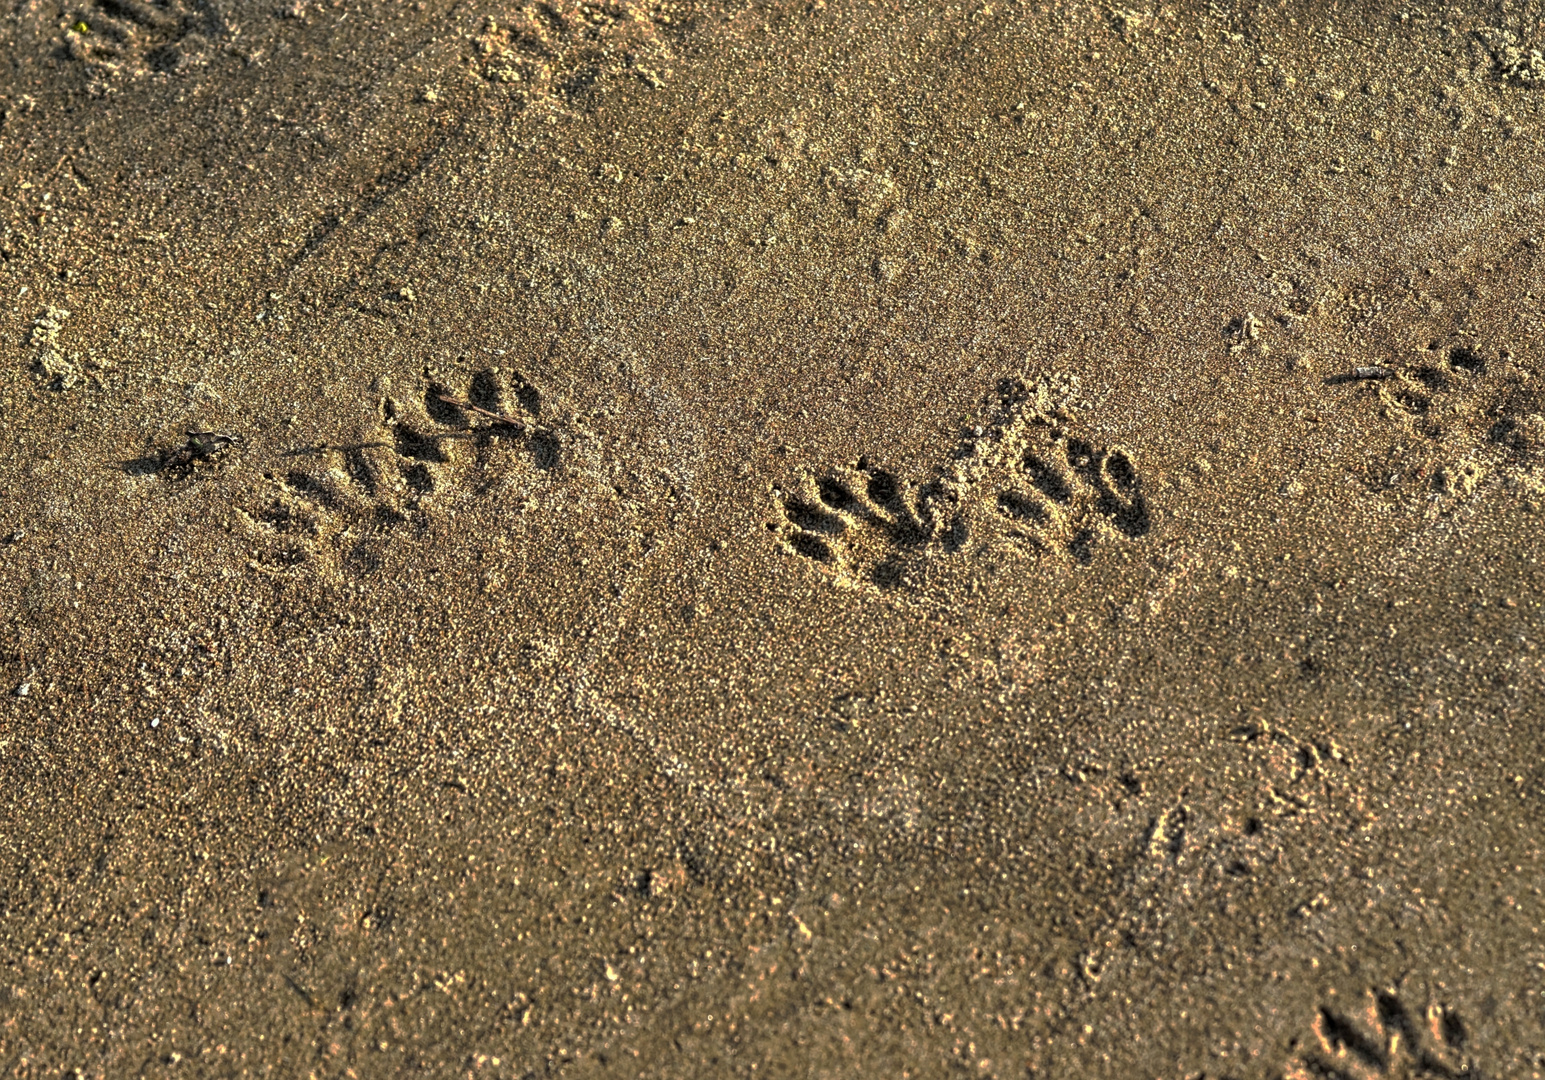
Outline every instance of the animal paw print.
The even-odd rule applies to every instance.
[[[66,48],[71,56],[103,75],[125,74],[139,76],[151,71],[174,73],[203,62],[213,45],[227,36],[225,25],[209,4],[184,5],[180,0],[96,0],[96,4],[77,10],[70,18],[65,29]]]
[[[1325,380],[1328,386],[1356,384],[1386,419],[1400,422],[1410,436],[1374,458],[1365,468],[1365,481],[1372,492],[1389,492],[1406,486],[1424,494],[1439,512],[1473,495],[1490,473],[1501,471],[1506,480],[1538,483],[1538,467],[1545,462],[1545,420],[1540,419],[1542,400],[1513,365],[1506,349],[1494,357],[1465,345],[1446,347],[1434,340],[1422,360],[1398,366],[1363,366]]]
[[[537,4],[526,4],[498,19],[488,15],[480,32],[473,40],[477,52],[471,61],[474,70],[491,82],[505,85],[527,100],[550,96],[572,103],[588,96],[604,81],[631,74],[657,90],[665,85],[660,75],[674,54],[662,29],[671,25],[671,15],[561,0]]]
[[[934,547],[950,544],[949,532],[941,528],[932,491],[920,492],[907,486],[890,473],[874,467],[862,458],[855,468],[834,469],[821,478],[804,475],[793,490],[777,491],[783,518],[783,536],[789,551],[830,567],[842,583],[890,588],[905,582],[911,564]]]
[[[312,562],[364,572],[379,566],[381,547],[393,537],[424,530],[441,502],[457,491],[483,495],[496,481],[495,466],[513,444],[524,445],[535,468],[549,471],[560,464],[560,446],[554,434],[535,425],[541,394],[517,374],[507,387],[523,415],[506,412],[506,384],[496,370],[474,375],[465,398],[430,379],[420,401],[401,401],[385,395],[380,399],[380,423],[353,442],[301,451],[313,461],[307,467],[267,474],[272,493],[260,507],[244,514],[253,537],[265,542],[268,552],[251,564],[258,570],[281,571]]]
[[[1443,435],[1441,412],[1461,412],[1488,371],[1488,361],[1480,352],[1465,346],[1453,346],[1441,360],[1441,346],[1436,341],[1427,349],[1435,357],[1399,367],[1372,366],[1358,367],[1348,374],[1333,376],[1326,380],[1328,386],[1356,382],[1368,387],[1368,392],[1378,400],[1386,415],[1402,414],[1412,418],[1421,432],[1437,439]],[[1461,406],[1457,409],[1441,410],[1442,405]]]
[[[1139,539],[1151,530],[1151,516],[1139,475],[1129,453],[1121,447],[1106,449],[1069,433],[1052,423],[1027,432],[1024,446],[1008,446],[981,486],[991,497],[975,501],[969,519],[984,538],[1032,553],[1065,552],[1081,564],[1091,563],[1096,545],[1105,538]]]
[[[1394,990],[1368,991],[1358,1016],[1327,1005],[1321,1008],[1311,1028],[1314,1043],[1285,1075],[1291,1080],[1367,1080],[1422,1077],[1466,1078],[1480,1075],[1464,1054],[1467,1029],[1457,1013],[1440,1005],[1429,1006],[1422,1016],[1413,1015]]]
[[[1352,760],[1347,751],[1328,737],[1300,738],[1272,724],[1262,723],[1241,727],[1233,733],[1234,741],[1248,748],[1248,758],[1241,768],[1241,775],[1253,777],[1261,794],[1260,810],[1278,817],[1296,816],[1320,811],[1328,804],[1355,797],[1351,779]],[[1306,674],[1315,670],[1313,662],[1307,660],[1301,668]]]
[[[782,520],[768,526],[781,536],[788,552],[828,565],[843,583],[889,588],[906,582],[923,559],[972,551],[1014,551],[1025,555],[1062,554],[1087,565],[1100,541],[1137,539],[1152,529],[1152,514],[1132,455],[1120,448],[1104,448],[1068,431],[1072,417],[1058,402],[1066,394],[1044,379],[1032,390],[1019,380],[1000,385],[996,421],[975,433],[955,455],[957,466],[916,487],[861,459],[855,466],[802,477],[792,490],[774,489]]]

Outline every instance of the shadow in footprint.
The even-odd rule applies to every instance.
[[[1106,454],[1101,464],[1102,509],[1111,519],[1116,528],[1126,536],[1136,539],[1145,535],[1151,530],[1151,520],[1146,500],[1139,490],[1140,484],[1137,472],[1125,451],[1115,450]]]
[[[1389,1063],[1388,1056],[1378,1044],[1358,1030],[1356,1025],[1331,1010],[1321,1008],[1320,1023],[1323,1039],[1335,1049],[1347,1051],[1366,1065],[1379,1070],[1385,1069]]]
[[[436,487],[434,479],[426,464],[418,463],[404,471],[404,480],[410,490],[419,495],[427,495],[433,492]]]
[[[785,512],[787,519],[798,528],[808,533],[818,533],[830,535],[838,535],[845,531],[845,523],[835,515],[797,499],[787,499],[785,503]]]
[[[887,530],[892,540],[898,545],[915,547],[926,544],[930,538],[929,532],[907,501],[900,485],[893,475],[880,469],[872,473],[867,485],[867,493],[870,500],[889,515],[891,519]]]
[[[512,373],[511,384],[517,399],[523,409],[534,416],[539,415],[543,400],[540,392],[519,373]]]
[[[821,501],[834,510],[841,512],[852,512],[860,506],[858,500],[848,488],[835,478],[826,478],[819,483],[818,491]]]
[[[1067,477],[1060,469],[1033,453],[1026,453],[1024,460],[1024,469],[1032,485],[1050,499],[1061,504],[1071,503],[1073,491]]]
[[[450,427],[466,427],[466,419],[462,409],[442,399],[456,396],[450,389],[440,384],[431,382],[427,387],[424,398],[424,407],[427,414],[435,422]]]
[[[449,458],[440,447],[437,438],[417,431],[403,423],[397,423],[393,428],[396,452],[401,456],[420,462],[446,463]]]
[[[1000,493],[998,497],[999,508],[1007,516],[1018,521],[1029,521],[1043,525],[1049,523],[1050,515],[1046,509],[1022,492],[1009,490]]]
[[[1486,361],[1484,357],[1467,347],[1459,346],[1452,348],[1449,354],[1449,363],[1452,368],[1473,375],[1484,374],[1486,367]]]
[[[490,412],[502,414],[504,412],[503,391],[499,381],[492,371],[483,370],[476,373],[471,381],[467,399],[475,406]]]
[[[531,436],[529,443],[535,464],[538,469],[545,471],[556,469],[561,463],[561,444],[555,435],[545,432],[539,432]]]
[[[361,449],[350,449],[345,452],[344,457],[345,466],[350,479],[367,495],[373,498],[378,495],[378,487],[374,472],[370,467]]]
[[[325,508],[336,509],[337,500],[332,491],[308,474],[292,470],[285,478],[286,484],[294,491],[304,495]]]
[[[789,541],[794,550],[801,555],[822,563],[830,563],[834,561],[834,554],[830,546],[823,539],[806,532],[795,534]]]
[[[1113,524],[1123,535],[1134,539],[1144,537],[1151,529],[1151,521],[1145,501],[1140,497],[1132,503],[1114,505],[1109,511]]]
[[[1079,565],[1090,565],[1094,558],[1094,545],[1096,537],[1094,530],[1086,527],[1078,530],[1068,543],[1068,551]]]
[[[970,530],[965,519],[959,515],[955,515],[951,520],[948,528],[944,530],[940,538],[941,545],[945,551],[951,554],[959,553],[965,549],[970,540]]]

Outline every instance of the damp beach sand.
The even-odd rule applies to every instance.
[[[190,0],[33,0],[0,21],[0,1073],[9,1076],[472,1076],[1527,1077],[1545,1074],[1545,669],[1545,337],[1545,14],[1537,4],[1401,7],[646,2],[637,4]]]

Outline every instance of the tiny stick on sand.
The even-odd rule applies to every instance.
[[[466,400],[443,394],[437,396],[439,400],[471,411],[492,419],[502,424],[510,426],[523,431],[526,425],[522,420],[503,414],[482,408]]]

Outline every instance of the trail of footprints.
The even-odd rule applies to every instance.
[[[999,386],[997,418],[960,447],[953,468],[922,485],[911,485],[862,458],[854,465],[801,476],[792,487],[773,489],[779,517],[771,526],[791,554],[826,565],[843,584],[888,589],[905,584],[926,558],[976,551],[1014,552],[1027,556],[1053,555],[1088,564],[1100,542],[1129,541],[1145,536],[1152,529],[1152,515],[1141,477],[1129,453],[1120,447],[1103,447],[1071,431],[1071,416],[1059,406],[1059,387],[1044,379],[1033,388],[1014,379]]]
[[[367,572],[379,563],[378,542],[388,534],[409,534],[426,526],[432,509],[454,492],[484,493],[501,479],[502,467],[522,457],[538,471],[558,468],[562,449],[556,435],[535,423],[541,408],[541,394],[516,373],[508,382],[495,370],[475,374],[465,394],[459,394],[430,379],[420,400],[403,401],[384,394],[379,400],[379,423],[347,444],[305,450],[304,465],[267,475],[269,494],[259,506],[242,513],[251,536],[265,548],[252,560],[254,568],[278,573],[305,564]],[[472,410],[445,400],[447,396],[477,407]],[[514,424],[490,419],[489,413],[507,416]]]

